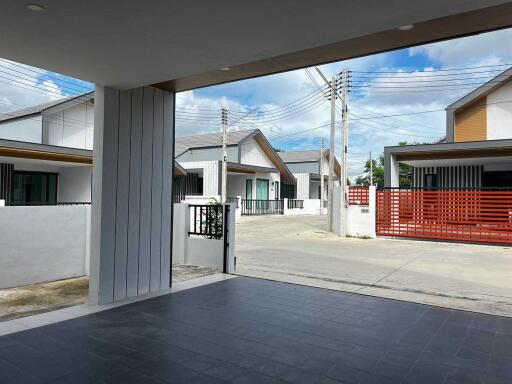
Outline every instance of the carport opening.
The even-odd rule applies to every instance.
[[[467,62],[452,65],[435,62],[432,52],[448,52],[450,43],[445,42],[394,51],[321,67],[327,78],[347,67],[350,74],[348,172],[349,178],[348,237],[341,238],[329,230],[328,201],[329,190],[328,169],[330,114],[329,87],[313,68],[222,85],[178,94],[176,112],[177,143],[184,143],[175,159],[192,173],[200,169],[202,193],[191,188],[181,202],[208,196],[214,201],[222,198],[222,130],[221,109],[227,111],[227,201],[236,208],[235,274],[461,309],[509,315],[512,293],[505,282],[511,270],[508,234],[497,247],[481,224],[475,224],[474,219],[497,207],[491,205],[484,189],[507,187],[512,170],[507,153],[497,157],[486,149],[479,155],[459,152],[470,140],[456,142],[457,152],[444,157],[437,147],[447,150],[452,140],[445,118],[447,106],[484,85],[486,102],[477,101],[478,108],[487,107],[490,117],[496,102],[489,93],[501,84],[507,90],[508,66],[484,66],[485,55],[469,50]],[[335,110],[335,128],[333,196],[343,180],[342,105],[337,100]],[[244,96],[275,84],[295,90],[296,97],[280,97],[281,104],[275,103],[276,97],[268,96],[266,103],[253,103]],[[259,129],[294,178],[290,183],[265,149],[244,136]],[[394,146],[405,151],[423,145],[422,158],[413,156],[389,165],[383,147]],[[509,230],[507,206],[512,210],[512,202],[504,190],[499,192],[500,232]],[[451,41],[463,44],[493,43],[507,30]],[[508,136],[497,139],[496,148],[509,146]],[[393,196],[403,192],[409,198],[400,203]],[[403,225],[411,227],[414,221],[415,232],[408,236]],[[397,191],[387,189],[389,173]],[[499,103],[512,103],[512,90],[509,97],[500,99]],[[398,56],[401,63],[380,64]],[[460,136],[464,127],[454,126],[455,134]],[[475,122],[466,129],[484,129]],[[369,217],[373,223],[373,232],[366,227]],[[341,76],[337,81],[338,91],[342,93]],[[485,123],[490,131],[493,117]],[[249,165],[268,168],[251,170]],[[455,197],[444,197],[450,193],[459,194]],[[377,187],[371,194],[369,185]]]
[[[509,119],[512,96],[506,64],[452,66],[434,61],[433,52],[450,50],[445,43],[435,43],[322,66],[321,71],[334,76],[334,111],[330,103],[330,86],[311,69],[290,72],[177,94],[175,152],[173,176],[173,255],[171,271],[173,284],[224,272],[357,293],[484,312],[510,314],[512,295],[507,280],[511,270],[508,234],[500,247],[435,242],[446,238],[429,237],[433,242],[391,239],[404,233],[383,230],[378,221],[384,205],[392,212],[385,220],[392,224],[425,215],[424,195],[405,203],[414,213],[393,212],[393,195],[387,203],[383,193],[367,187],[384,188],[387,177],[409,195],[417,188],[426,194],[465,187],[470,195],[477,189],[511,187],[512,167],[509,139],[497,128],[482,140],[461,140],[455,146],[474,145],[484,148],[477,157],[476,150],[459,162],[455,151],[449,157],[408,154],[387,167],[382,147],[396,145],[414,153],[420,144],[443,146],[448,139],[444,118],[446,104],[484,84],[486,101],[477,105],[488,107],[485,128],[490,130],[494,119]],[[49,95],[46,104],[11,106],[0,123],[1,199],[7,207],[0,209],[0,218],[8,229],[0,234],[11,254],[4,272],[0,321],[86,302],[88,290],[92,151],[94,127],[94,86],[76,79],[75,93],[52,74],[42,78],[54,81],[60,91],[52,91],[39,80],[28,90]],[[348,179],[351,185],[348,193],[349,236],[341,238],[330,231],[328,210],[341,209],[340,185]],[[344,170],[340,95],[343,81],[348,95],[349,125],[348,167]],[[493,191],[498,200],[501,231],[510,231],[509,196]],[[473,45],[477,39],[496,44],[511,31],[504,30],[458,40]],[[462,130],[483,129],[479,120],[471,120],[469,128],[453,126],[451,130]],[[335,140],[330,147],[330,112],[334,113]],[[511,96],[491,94],[500,85]],[[373,220],[375,233],[384,236],[375,240],[367,220]],[[475,54],[469,62],[485,62],[486,57]],[[328,195],[337,196],[337,205],[329,206]],[[432,205],[428,215],[439,214],[439,205]],[[438,225],[437,215],[422,227]],[[340,76],[342,68],[347,68],[351,79]],[[21,241],[31,227],[31,241]],[[482,199],[468,203],[474,211]],[[458,207],[448,198],[451,210],[456,213]],[[452,178],[461,185],[443,185]],[[329,165],[332,159],[333,175],[329,182]],[[488,152],[502,149],[501,157]],[[22,132],[19,128],[23,122],[28,128]],[[23,71],[26,66],[10,63]],[[221,130],[224,125],[227,133],[224,139]],[[491,138],[497,143],[489,150]],[[492,108],[502,106],[498,114]]]

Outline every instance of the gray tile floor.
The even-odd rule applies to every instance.
[[[415,304],[275,282],[240,277],[132,304],[71,320],[6,336],[0,337],[0,383],[233,383],[237,384],[256,383],[330,383],[422,383],[435,384],[510,383],[512,379],[512,319],[450,310]]]

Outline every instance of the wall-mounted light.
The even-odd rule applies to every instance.
[[[227,67],[224,67],[220,68],[220,71],[224,71],[225,72],[230,71],[231,68]]]
[[[414,25],[412,24],[406,24],[408,25],[403,25],[398,27],[398,30],[403,31],[409,31],[413,29],[414,27]]]
[[[37,4],[27,4],[26,7],[27,10],[35,12],[41,12],[45,10],[46,9],[43,5]]]

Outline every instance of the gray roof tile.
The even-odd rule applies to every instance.
[[[177,157],[189,150],[194,148],[215,147],[222,145],[222,132],[212,133],[188,136],[176,137],[175,148],[175,156]],[[252,134],[259,130],[240,130],[227,133],[227,145],[236,145]]]

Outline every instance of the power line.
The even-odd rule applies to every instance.
[[[438,69],[430,71],[403,71],[400,73],[411,73],[424,72],[429,73],[434,72],[434,73],[438,72],[459,71],[475,69],[487,68],[504,67],[511,67],[512,65],[512,64],[498,64],[494,65],[488,65],[469,67],[458,68],[446,69]],[[396,73],[396,71],[352,71],[350,72],[357,73],[385,73],[383,74],[390,73]]]
[[[277,113],[277,111],[280,111],[300,102],[302,102],[309,99],[314,98],[318,96],[319,90],[315,90],[315,91],[304,96],[300,98],[286,104],[282,106],[267,110],[264,110],[252,111],[253,113],[272,114]],[[230,110],[231,113],[236,113],[240,114],[248,112],[246,111],[236,111]]]
[[[359,83],[372,84],[378,83],[379,84],[404,84],[427,83],[431,83],[448,82],[452,82],[472,80],[485,79],[489,79],[489,76],[484,77],[472,77],[457,79],[449,79],[427,80],[419,80],[401,81],[403,80],[395,81],[381,81],[382,78],[374,78],[378,81],[372,81],[355,80]],[[498,80],[501,82],[508,79],[509,75],[499,75],[491,78],[496,81],[494,82],[498,82],[497,78],[504,77],[504,80]],[[391,79],[393,78],[388,78]]]
[[[9,64],[19,68],[22,68],[29,71],[36,73],[41,74],[51,79],[55,79],[57,81],[63,82],[82,87],[86,89],[93,90],[85,86],[78,84],[75,83],[75,82],[60,78],[43,71],[35,69],[36,68],[26,66],[12,61],[0,58],[0,61],[2,61]],[[80,81],[82,80],[78,80],[76,81]]]
[[[264,114],[263,117],[250,118],[246,120],[262,122],[268,122],[277,121],[281,119],[285,118],[299,112],[306,110],[311,107],[316,106],[321,102],[325,101],[322,95],[319,95],[306,103],[296,105],[280,112],[279,114],[269,115]]]
[[[398,76],[396,75],[406,74],[406,72],[388,72],[392,75],[381,75],[377,74],[373,75],[351,75],[351,78],[362,79],[400,79],[423,78],[435,78],[439,77],[460,76],[464,76],[476,74],[488,73],[488,75],[484,77],[496,76],[490,73],[497,72],[506,72],[501,67],[500,69],[477,71],[458,73],[437,73],[430,71],[416,71],[411,73],[416,75],[404,76]]]
[[[433,88],[438,88],[455,87],[459,86],[464,87],[473,86],[477,86],[503,83],[506,80],[499,80],[497,81],[489,81],[484,83],[480,82],[466,83],[451,84],[447,84],[441,85],[442,84],[425,85],[399,86],[391,85],[382,87],[374,85],[376,83],[372,83],[368,85],[350,85],[351,88],[361,88],[384,89],[410,89]],[[403,84],[407,85],[411,82],[398,82],[394,84]],[[382,82],[378,82],[379,84]]]

